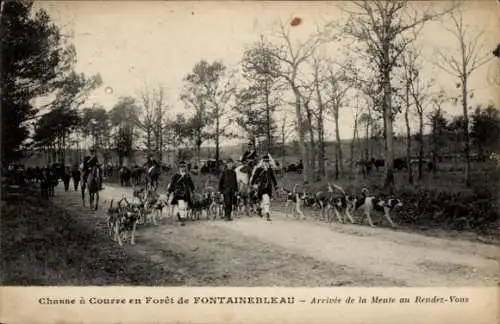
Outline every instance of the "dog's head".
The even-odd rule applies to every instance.
[[[124,225],[128,227],[128,226],[133,224],[139,220],[140,219],[140,215],[139,212],[133,211],[126,211],[122,214],[123,216],[123,221]]]
[[[390,198],[392,199],[388,199],[386,203],[387,207],[391,208],[392,209],[398,207],[402,207],[403,205],[403,204],[400,199],[394,198]]]

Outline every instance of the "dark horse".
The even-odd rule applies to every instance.
[[[87,177],[83,179],[81,187],[82,199],[83,206],[85,207],[85,190],[87,189],[89,196],[89,200],[90,208],[92,208],[94,199],[95,197],[95,210],[99,209],[98,208],[99,198],[99,175],[100,169],[95,165],[91,170]]]
[[[130,186],[130,181],[132,173],[130,169],[128,167],[122,166],[119,171],[119,175],[120,181],[121,186]]]
[[[161,173],[161,169],[159,165],[155,164],[153,164],[153,166],[147,171],[146,180],[146,188],[155,190],[156,191],[158,187],[159,179]]]

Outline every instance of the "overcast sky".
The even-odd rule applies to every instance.
[[[89,105],[95,102],[110,110],[120,96],[135,96],[146,83],[152,86],[163,84],[168,92],[168,101],[172,114],[185,111],[184,104],[178,100],[183,78],[201,58],[210,61],[221,59],[229,67],[236,66],[241,58],[245,46],[259,40],[259,33],[270,35],[279,20],[286,21],[294,16],[302,17],[302,24],[292,30],[293,41],[300,42],[326,22],[340,19],[339,2],[223,2],[210,2],[112,1],[107,2],[89,1],[39,1],[35,6],[46,9],[54,21],[62,27],[65,33],[72,34],[77,53],[77,71],[89,75],[100,73],[105,84],[89,97]],[[456,80],[434,66],[431,61],[437,59],[434,53],[436,47],[458,54],[458,42],[436,22],[424,28],[419,41],[426,59],[423,76],[435,78],[437,82],[450,96],[459,94],[455,86]],[[491,52],[498,41],[498,6],[494,1],[467,1],[464,14],[465,22],[472,31],[484,30],[485,50]],[[475,72],[471,79],[470,88],[476,90],[471,104],[498,102],[499,87],[491,85],[494,71],[500,71],[498,58]],[[341,113],[340,137],[347,138],[352,137],[353,115],[347,106]],[[460,114],[460,107],[447,107],[448,112],[452,115]],[[398,117],[396,132],[403,132],[403,124]],[[334,134],[333,125],[329,122],[327,134]],[[105,87],[113,88],[113,94],[106,94]],[[338,45],[330,44],[329,50]]]

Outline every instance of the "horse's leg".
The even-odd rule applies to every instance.
[[[89,193],[89,207],[91,210],[93,206],[92,206],[94,199],[94,193],[91,192],[89,187],[88,189],[87,187],[87,189]]]
[[[96,195],[95,199],[96,201],[95,206],[95,210],[98,210],[99,197],[99,193],[98,191],[94,194]]]
[[[85,187],[84,183],[82,183],[81,188],[81,194],[83,207],[85,207]]]

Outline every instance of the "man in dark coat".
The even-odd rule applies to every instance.
[[[219,190],[223,195],[224,199],[225,219],[227,222],[232,220],[231,216],[233,204],[234,203],[235,195],[238,189],[238,185],[237,181],[236,174],[233,168],[233,160],[228,158],[226,167],[222,173],[219,182]]]
[[[257,187],[257,193],[259,201],[262,201],[264,194],[267,194],[271,199],[273,188],[277,190],[277,181],[273,170],[269,165],[270,160],[267,154],[263,159],[263,165],[256,169],[255,173],[251,180],[250,184],[253,186],[256,185]],[[258,208],[259,216],[263,217],[261,207]],[[266,219],[271,221],[269,213],[266,213]]]
[[[69,185],[71,177],[71,167],[68,165],[66,165],[64,170],[63,181],[65,192],[68,192],[69,188]]]
[[[192,206],[191,195],[194,190],[194,184],[190,176],[186,171],[186,163],[183,161],[179,163],[179,171],[173,175],[170,183],[168,187],[168,193],[169,195],[173,193],[173,198],[171,202],[172,205],[177,205],[178,200],[185,200],[188,206]]]

